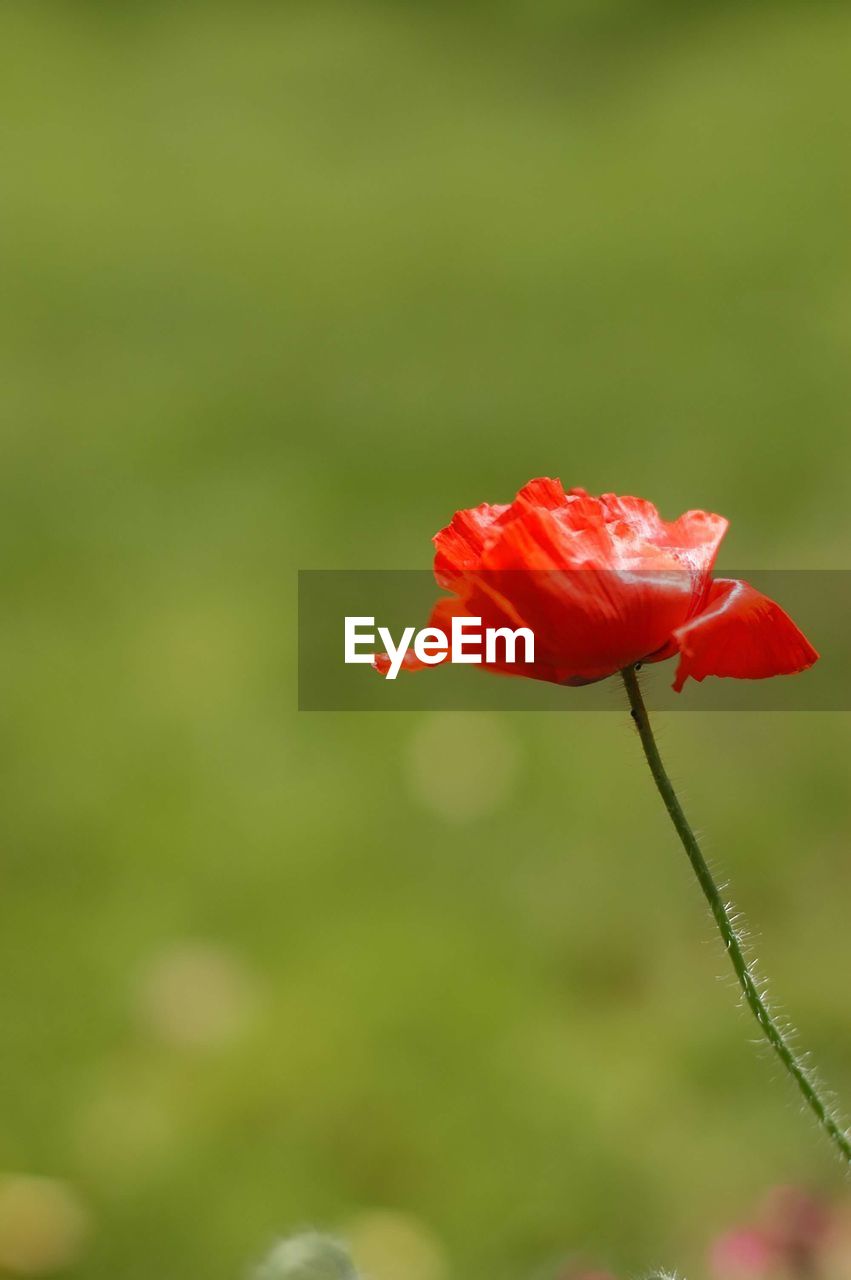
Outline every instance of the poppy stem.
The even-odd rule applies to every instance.
[[[800,1054],[796,1053],[787,1036],[775,1020],[760,992],[753,965],[745,957],[740,934],[735,925],[730,907],[725,902],[708,866],[697,839],[686,817],[663,764],[650,723],[634,665],[622,670],[622,676],[645,755],[656,785],[708,903],[722,938],[747,1004],[787,1073],[792,1077],[806,1104],[846,1164],[851,1164],[851,1141],[820,1092],[813,1074]]]

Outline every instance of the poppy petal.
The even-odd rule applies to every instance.
[[[664,521],[653,503],[636,497],[605,494],[600,499],[610,521],[622,522],[635,537],[659,549],[674,553],[685,567],[705,571],[711,569],[729,523],[724,517],[701,510],[688,510],[672,522]]]
[[[708,675],[754,679],[801,672],[813,665],[819,656],[817,652],[780,606],[744,581],[717,579],[712,583],[702,610],[673,633],[681,655],[673,687],[679,693],[688,677],[701,681]]]
[[[439,531],[432,540],[435,546],[434,572],[440,585],[450,587],[459,572],[478,566],[486,540],[496,520],[510,508],[505,504],[492,505],[486,503],[474,508],[457,511],[448,526]]]
[[[518,491],[512,507],[518,504],[520,508],[525,506],[532,507],[541,507],[552,510],[564,506],[566,499],[565,491],[560,480],[547,477],[542,477],[530,481]]]

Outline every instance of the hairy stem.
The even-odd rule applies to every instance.
[[[745,958],[740,937],[729,908],[722,897],[661,760],[640,689],[635,667],[630,666],[621,671],[631,710],[653,778],[713,915],[748,1006],[787,1073],[791,1076],[806,1103],[846,1164],[851,1164],[851,1141],[820,1093],[813,1075],[800,1055],[796,1053],[762,997],[752,967]]]

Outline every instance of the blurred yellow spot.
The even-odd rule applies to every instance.
[[[232,1042],[246,1032],[257,1013],[259,1001],[255,984],[238,958],[224,949],[207,944],[184,942],[166,951],[153,960],[143,977],[139,997],[139,1010],[143,1021],[154,1034],[170,1045],[188,1048],[214,1048]]]
[[[88,1234],[89,1224],[88,1215],[71,1189],[61,1181],[26,1175],[10,1175],[0,1178],[0,1270],[17,1275],[34,1276],[52,1273],[77,1261]]]
[[[441,1244],[430,1230],[415,1217],[404,1213],[388,1211],[371,1211],[358,1216],[347,1225],[344,1233],[357,1269],[370,1280],[444,1280],[448,1275],[448,1262]]]
[[[510,797],[517,774],[518,756],[515,742],[500,717],[482,713],[432,713],[419,722],[409,742],[406,763],[407,780],[411,793],[424,807],[444,818],[456,822],[470,821],[491,814]]]

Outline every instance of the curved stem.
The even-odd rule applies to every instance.
[[[652,775],[713,915],[748,1005],[784,1068],[795,1082],[805,1102],[846,1163],[851,1165],[851,1141],[820,1093],[813,1075],[800,1055],[796,1053],[762,997],[752,967],[745,958],[740,937],[733,920],[730,909],[725,903],[682,808],[660,757],[641,692],[635,668],[631,666],[621,672],[630,703],[631,710]]]

